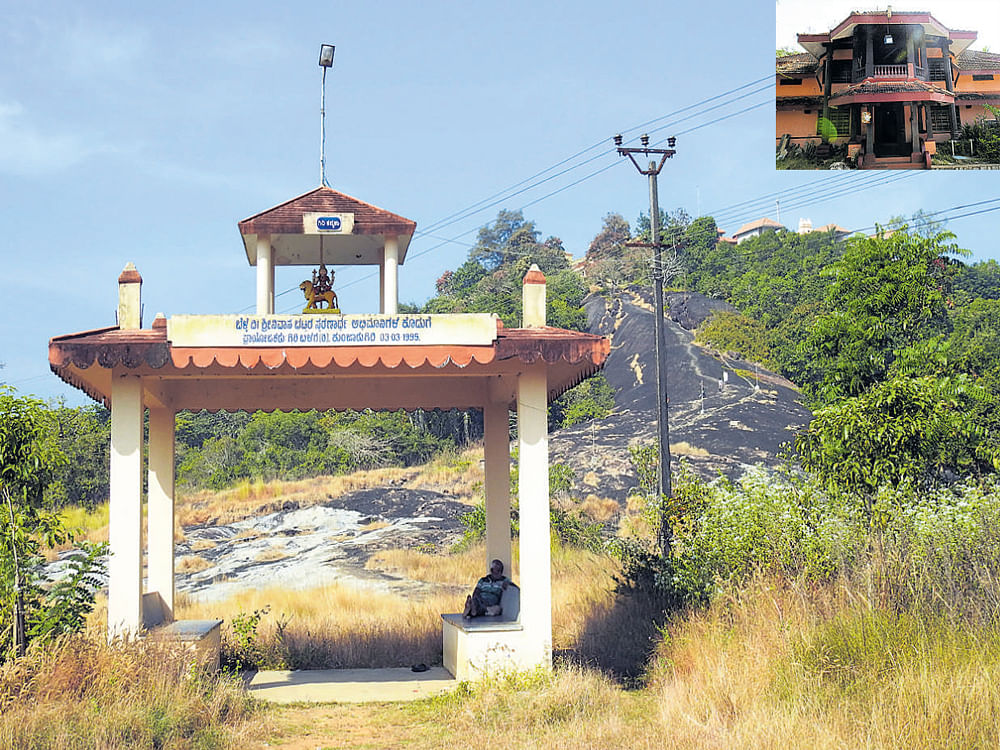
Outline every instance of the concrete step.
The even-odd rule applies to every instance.
[[[876,159],[874,163],[865,169],[874,169],[885,170],[892,169],[896,170],[911,169],[924,169],[923,163],[913,163],[909,157],[882,157]]]

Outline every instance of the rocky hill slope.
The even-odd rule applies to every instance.
[[[674,472],[681,459],[696,473],[709,479],[721,473],[734,478],[751,464],[776,465],[783,444],[810,421],[810,412],[801,404],[794,384],[740,357],[738,353],[716,353],[694,343],[694,329],[715,309],[732,309],[725,303],[692,293],[672,293],[665,296],[668,309],[665,333],[667,352],[670,438]],[[576,477],[572,494],[582,497],[589,494],[621,500],[638,484],[629,461],[628,446],[656,441],[656,385],[653,308],[651,290],[624,289],[610,299],[593,294],[585,301],[591,332],[611,337],[612,348],[603,373],[616,392],[614,412],[606,418],[552,433],[549,457],[572,468]]]

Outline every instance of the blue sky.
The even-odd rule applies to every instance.
[[[557,235],[580,257],[610,211],[634,220],[648,205],[646,181],[610,151],[616,131],[634,139],[646,128],[656,142],[676,134],[678,152],[659,179],[661,208],[718,214],[729,233],[747,221],[775,213],[774,192],[782,199],[781,220],[794,227],[801,217],[856,229],[922,208],[931,211],[1000,195],[1000,172],[891,175],[881,184],[860,173],[774,172],[772,61],[775,20],[767,7],[749,3],[573,2],[285,3],[75,3],[56,1],[41,5],[6,2],[0,36],[0,197],[4,268],[0,281],[5,307],[0,317],[0,378],[27,393],[85,401],[47,371],[47,342],[51,336],[113,324],[118,273],[131,260],[142,274],[146,325],[156,313],[223,313],[253,310],[255,277],[241,246],[237,221],[318,186],[320,71],[316,62],[320,42],[337,44],[336,62],[327,82],[328,177],[332,187],[418,221],[418,230],[400,274],[401,300],[423,302],[442,272],[463,263],[477,228],[503,208],[523,208],[544,236]],[[374,312],[378,295],[369,269],[338,269],[337,289],[344,312]],[[950,226],[977,258],[994,257],[996,213],[955,220]],[[499,192],[498,203],[445,226],[439,221]],[[505,190],[568,158],[540,184],[512,197]],[[309,269],[278,269],[278,290],[294,289]],[[298,289],[278,299],[279,313],[301,308]],[[979,16],[948,22],[976,29]]]

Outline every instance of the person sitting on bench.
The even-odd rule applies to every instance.
[[[472,594],[467,597],[463,614],[466,619],[481,616],[498,616],[502,614],[500,603],[503,592],[508,588],[509,580],[503,573],[504,567],[502,561],[495,559],[491,563],[490,572],[478,581]]]

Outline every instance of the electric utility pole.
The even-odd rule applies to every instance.
[[[628,156],[641,175],[647,175],[649,182],[650,210],[650,242],[648,246],[653,249],[654,309],[654,328],[657,392],[658,443],[659,451],[658,486],[661,503],[672,496],[670,466],[671,462],[669,438],[668,407],[663,311],[664,262],[660,238],[657,178],[667,159],[674,155],[675,137],[667,138],[669,149],[649,148],[649,137],[646,133],[640,137],[641,147],[623,147],[620,133],[613,138],[620,156]],[[660,548],[665,557],[670,554],[672,534],[667,513],[662,511],[659,533]],[[644,169],[633,154],[641,154],[646,157],[655,155]]]

